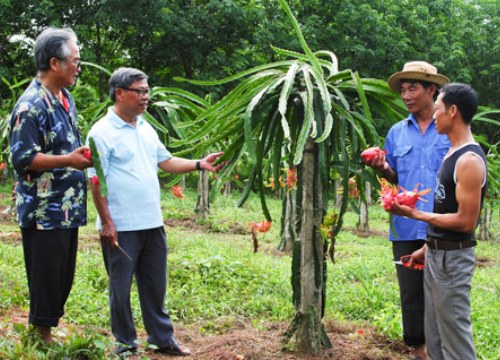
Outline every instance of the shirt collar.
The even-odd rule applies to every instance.
[[[117,128],[122,128],[127,126],[130,127],[134,128],[135,127],[128,123],[123,120],[113,111],[112,107],[111,107],[109,108],[108,109],[108,116],[111,123],[111,124]],[[140,116],[139,115],[136,119],[136,126],[142,125],[142,124],[145,120]]]
[[[415,113],[410,113],[410,114],[406,120],[410,123],[414,125],[414,126],[418,128],[418,123],[414,114]],[[430,126],[434,125],[435,123],[435,119],[433,118],[430,124]]]

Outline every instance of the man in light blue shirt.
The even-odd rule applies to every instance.
[[[109,279],[111,322],[112,331],[119,344],[115,350],[116,354],[137,351],[136,335],[130,303],[130,293],[132,278],[135,274],[141,305],[143,320],[148,336],[148,343],[156,345],[161,353],[180,356],[190,355],[190,351],[177,343],[170,318],[164,307],[166,288],[166,263],[167,247],[160,203],[160,186],[157,174],[158,169],[172,173],[184,173],[198,170],[219,171],[224,164],[213,165],[222,153],[212,154],[199,161],[173,157],[160,141],[154,129],[140,116],[146,111],[149,100],[148,76],[141,71],[131,68],[118,68],[109,79],[109,94],[114,103],[106,115],[90,129],[88,136],[95,140],[108,190],[106,198],[101,196],[99,184],[92,182],[91,190],[99,217],[97,224],[100,234],[105,264]],[[97,171],[93,167],[87,174],[91,179]],[[119,245],[130,258],[120,251]]]
[[[392,75],[388,80],[391,89],[400,93],[410,114],[407,118],[397,123],[390,129],[385,142],[386,155],[378,156],[366,163],[382,174],[389,182],[400,186],[407,190],[413,190],[418,184],[418,190],[435,188],[437,172],[450,146],[448,138],[437,133],[433,117],[434,109],[434,101],[438,94],[438,88],[449,82],[448,78],[437,73],[437,69],[429,63],[421,61],[413,61],[405,64],[403,70]],[[400,290],[403,325],[403,337],[406,344],[413,348],[414,359],[427,360],[424,329],[424,305],[423,272],[396,265]],[[391,229],[389,238],[392,242],[394,259],[398,260],[404,255],[409,255],[423,246],[426,236],[427,223],[393,215],[394,233]],[[431,212],[433,207],[433,192],[423,196],[423,201],[418,201],[416,205],[420,211]]]

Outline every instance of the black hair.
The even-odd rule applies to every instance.
[[[114,101],[116,100],[115,93],[116,88],[127,88],[133,83],[138,81],[147,80],[148,76],[140,70],[134,68],[120,67],[114,71],[110,78],[108,82],[109,90],[109,97]]]
[[[466,124],[470,124],[475,113],[476,113],[478,106],[478,97],[476,91],[470,85],[461,83],[450,83],[445,85],[442,89],[442,95],[441,99],[447,109],[451,107],[452,105],[456,105],[461,114],[463,119]]]
[[[71,51],[67,44],[70,41],[75,41],[77,44],[77,37],[73,30],[69,28],[55,28],[49,27],[40,33],[37,38],[35,44],[35,62],[37,71],[42,72],[50,69],[50,61],[52,58],[56,58],[60,60],[65,60],[71,53]]]

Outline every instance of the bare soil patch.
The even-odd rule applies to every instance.
[[[325,359],[348,360],[400,360],[408,357],[409,353],[401,342],[390,342],[382,336],[377,334],[373,328],[368,325],[361,327],[329,321],[325,322],[325,327],[332,345],[332,349],[324,350],[316,356],[298,352],[285,348],[281,342],[282,336],[288,324],[275,322],[263,324],[259,329],[255,328],[248,319],[223,319],[219,322],[201,323],[190,325],[176,325],[176,337],[181,344],[191,349],[192,355],[184,359],[215,360],[320,360]],[[17,334],[13,330],[13,324],[18,323],[27,325],[27,312],[17,308],[11,308],[0,315],[9,317],[9,327],[0,327],[0,337],[9,337],[15,341],[19,341]],[[64,338],[71,332],[78,331],[78,327],[67,323],[63,320],[54,332],[55,340],[64,344]],[[169,357],[139,347],[139,352],[126,358],[133,360],[146,359],[165,359]],[[108,329],[95,329],[101,334],[105,334],[112,338]],[[146,342],[147,335],[142,331],[138,336],[141,341]],[[210,332],[204,331],[207,327],[211,328]]]

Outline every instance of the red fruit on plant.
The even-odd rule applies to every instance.
[[[387,150],[382,150],[378,147],[371,147],[365,150],[361,153],[361,157],[364,162],[369,162],[373,161],[374,157],[378,155],[385,155],[387,152]]]
[[[285,170],[287,171],[287,176],[286,180],[287,186],[289,190],[295,187],[297,182],[297,171],[295,167],[294,168]]]
[[[98,186],[99,184],[99,179],[97,175],[94,175],[91,180],[94,185]]]
[[[182,189],[183,188],[178,185],[174,185],[171,190],[172,190],[173,195],[178,198],[182,198],[184,197]]]
[[[88,147],[88,149],[85,149],[83,155],[83,156],[89,160],[93,159],[92,158],[91,151]]]
[[[264,232],[270,231],[269,230],[272,224],[272,222],[266,221],[261,221],[263,222],[255,223],[251,222],[249,223],[251,231]]]

